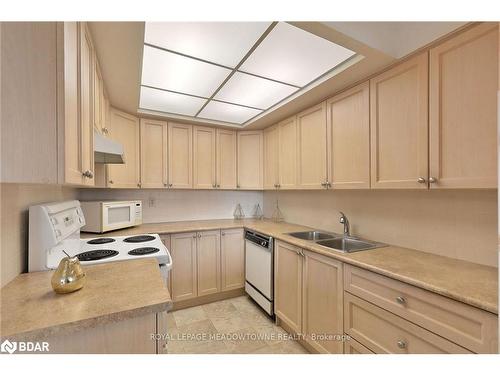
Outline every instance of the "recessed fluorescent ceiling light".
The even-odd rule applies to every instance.
[[[188,94],[207,97],[211,96],[229,74],[231,70],[172,53],[148,46],[144,46],[142,77],[142,85],[150,86]]]
[[[159,111],[168,113],[172,113],[190,116],[194,116],[207,100],[204,99],[165,91],[146,87],[141,87],[140,100],[140,108]]]
[[[210,101],[200,113],[197,117],[233,123],[241,124],[262,112],[261,110],[229,104],[221,102],[214,101]]]
[[[283,84],[266,79],[243,73],[236,72],[221,89],[216,95],[215,99],[262,109],[266,109],[298,90],[298,88],[293,86]]]
[[[145,22],[145,43],[150,44],[208,61],[230,67],[235,67],[269,26],[271,22],[167,22]]]
[[[203,119],[242,124],[288,97],[302,92],[305,87],[354,55],[353,51],[284,22],[277,23],[266,36],[262,37],[271,26],[271,22],[219,22],[183,23],[168,22],[164,23],[145,23],[145,33],[140,100],[140,108]]]
[[[355,54],[354,52],[313,34],[286,23],[279,22],[269,34],[243,64],[239,70],[303,87]]]

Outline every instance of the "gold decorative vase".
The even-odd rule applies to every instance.
[[[61,294],[70,293],[79,290],[84,286],[85,274],[77,257],[71,257],[65,252],[67,256],[61,260],[57,268],[52,277],[51,282],[52,287],[55,292]]]

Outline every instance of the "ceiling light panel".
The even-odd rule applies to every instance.
[[[197,117],[219,121],[241,124],[262,112],[261,110],[230,104],[225,103],[211,100],[200,113]]]
[[[204,99],[165,91],[146,87],[141,87],[139,108],[145,109],[169,113],[182,114],[180,115],[194,116],[207,100]]]
[[[206,97],[210,97],[229,74],[231,70],[207,63],[144,45],[142,76],[142,85],[150,86],[188,94]]]
[[[235,67],[270,25],[270,22],[190,22],[186,23],[180,22],[145,22],[145,43],[151,44],[194,57],[230,67]]]
[[[343,47],[284,22],[279,22],[242,65],[239,70],[287,83],[303,87],[309,83],[355,54],[354,52]]]
[[[298,88],[244,73],[236,72],[225,84],[216,95],[215,99],[242,105],[254,107],[262,109],[266,109],[270,107],[298,90]]]

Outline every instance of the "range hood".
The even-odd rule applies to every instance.
[[[123,146],[119,143],[103,136],[99,132],[94,131],[94,159],[95,163],[104,164],[125,164]]]

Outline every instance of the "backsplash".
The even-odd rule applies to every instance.
[[[492,266],[498,267],[497,238],[497,190],[444,190],[427,191],[409,190],[405,191],[387,190],[338,190],[336,191],[298,191],[264,192],[264,213],[266,217],[272,217],[277,197],[285,221],[309,226],[320,229],[342,233],[343,226],[339,222],[339,211],[343,211],[350,221],[352,234],[365,237],[372,240]]]
[[[28,207],[37,204],[58,201],[76,199],[77,189],[55,185],[15,184],[0,184],[1,206],[1,230],[0,234],[1,240],[1,261],[0,276],[1,286],[6,284],[20,273],[27,272],[28,240]]]
[[[122,189],[80,189],[79,200],[141,200],[143,204],[143,222],[148,223],[178,221],[233,218],[233,212],[239,202],[247,218],[252,215],[256,204],[263,206],[263,193],[259,191],[189,190],[170,190],[152,189],[144,190]]]

